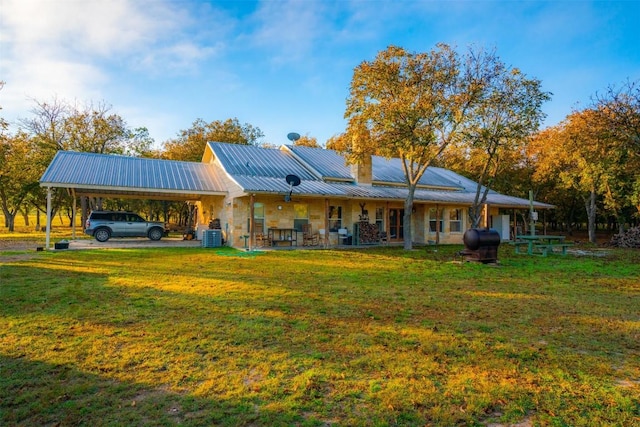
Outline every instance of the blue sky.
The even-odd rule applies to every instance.
[[[18,119],[30,116],[35,100],[45,103],[56,98],[81,104],[103,102],[112,106],[112,111],[122,116],[130,127],[147,127],[158,146],[200,117],[206,121],[234,118],[260,128],[265,134],[264,142],[275,144],[287,143],[286,135],[291,131],[317,138],[320,143],[345,130],[344,110],[354,67],[392,44],[417,52],[430,51],[439,41],[452,45],[461,51],[472,45],[496,50],[502,61],[543,82],[543,90],[553,93],[552,100],[543,107],[548,116],[545,125],[555,125],[573,110],[588,107],[591,96],[627,79],[640,80],[640,1],[386,1],[362,0],[322,1],[318,0],[262,1],[116,0],[0,0],[0,80],[7,82],[0,92],[0,115],[17,127]]]

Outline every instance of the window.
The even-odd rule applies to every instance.
[[[376,208],[376,226],[377,224],[379,232],[385,231],[384,224],[384,208]]]
[[[303,226],[309,222],[308,205],[306,204],[294,204],[294,228],[299,232],[303,232]]]
[[[336,232],[342,227],[342,206],[329,206],[329,231]]]
[[[461,232],[462,228],[462,209],[449,209],[449,220],[450,232]]]
[[[254,233],[259,234],[265,233],[266,231],[264,227],[265,215],[265,209],[263,203],[254,203]],[[251,229],[250,228],[249,218],[247,221],[247,230]]]
[[[430,208],[429,213],[429,232],[443,232],[443,210],[439,210],[439,218],[437,218],[438,208]]]

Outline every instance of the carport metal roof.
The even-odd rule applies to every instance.
[[[76,194],[93,196],[130,197],[163,200],[198,200],[205,195],[225,195],[226,191],[213,165],[201,163],[164,160],[68,151],[59,151],[41,178],[40,185],[44,187],[74,189]]]

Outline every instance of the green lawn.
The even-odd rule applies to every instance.
[[[442,247],[409,251],[390,247],[361,250],[311,250],[246,253],[233,250],[197,248],[0,253],[0,425],[186,425],[271,426],[474,425],[631,426],[640,424],[640,251],[611,250],[607,256],[515,256],[512,248],[501,246],[499,267],[456,262],[454,254],[460,247]]]

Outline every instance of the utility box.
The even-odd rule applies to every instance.
[[[202,247],[209,248],[218,247],[222,247],[222,230],[204,230],[202,238]]]
[[[492,215],[492,228],[497,231],[500,236],[501,241],[510,241],[510,215]]]

